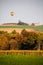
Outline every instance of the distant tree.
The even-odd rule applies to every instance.
[[[35,26],[35,23],[32,23],[31,26]]]
[[[19,20],[18,25],[28,25],[28,24],[23,22]]]
[[[23,25],[24,23],[23,22],[19,20],[18,25]]]

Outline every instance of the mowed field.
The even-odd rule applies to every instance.
[[[16,30],[16,32],[21,33],[21,30],[22,32],[23,28],[0,28],[0,31],[8,31],[6,32],[10,33],[14,30]],[[28,31],[35,31],[32,29],[25,29]]]
[[[19,50],[13,50],[7,51],[9,50],[5,51],[1,50],[0,53],[0,65],[43,65],[43,54],[42,56],[43,52],[43,51],[38,51],[32,50],[34,51],[30,50],[21,50],[23,51]],[[26,54],[29,53],[28,55]],[[36,55],[33,55],[34,54]]]
[[[13,55],[15,54],[11,55],[10,54],[6,55],[0,55],[0,65],[43,65],[43,56],[34,56],[22,55]]]
[[[15,30],[20,33],[23,29],[25,29],[29,31],[39,31],[43,32],[43,25],[37,26],[32,26],[20,25],[17,25],[13,26],[0,26],[0,31],[7,31],[9,33],[13,31],[14,30]]]

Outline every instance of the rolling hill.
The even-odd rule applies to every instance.
[[[27,29],[33,31],[31,30],[39,31],[43,32],[43,25],[36,26],[24,25],[11,25],[13,24],[9,25],[5,24],[7,25],[0,25],[0,31],[5,31],[3,30],[8,31],[10,31],[15,29],[16,31],[19,30],[17,31],[21,30],[20,31],[23,29]]]

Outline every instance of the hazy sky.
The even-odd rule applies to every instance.
[[[43,24],[43,0],[0,0],[0,24],[3,23],[13,23],[14,22],[15,23],[19,21],[20,20],[27,23],[36,23],[40,22],[38,23]],[[15,15],[13,16],[10,15],[11,10],[12,11],[15,12]]]

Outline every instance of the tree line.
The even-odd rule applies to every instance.
[[[32,31],[28,32],[28,31],[24,29],[20,32],[22,33],[19,33],[14,30],[10,33],[2,31],[0,31],[0,50],[41,50],[39,49],[43,50],[43,32],[39,32],[35,31],[34,32]]]

